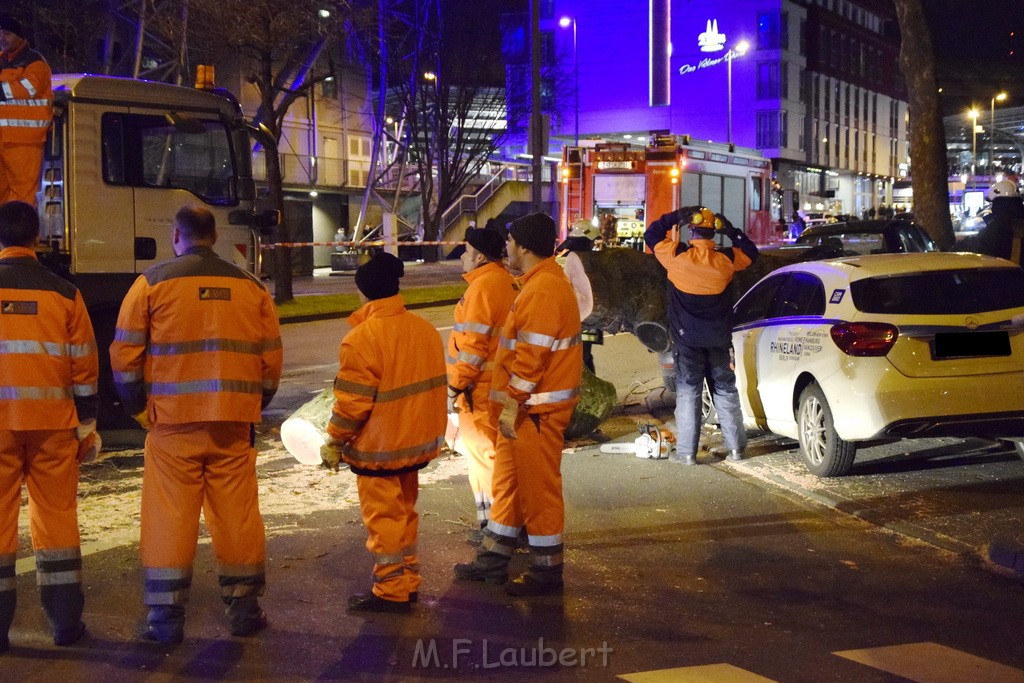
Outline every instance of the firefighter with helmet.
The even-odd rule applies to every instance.
[[[731,342],[732,304],[728,289],[735,273],[750,266],[758,256],[757,246],[723,215],[714,213],[705,207],[691,206],[666,214],[650,225],[645,232],[645,242],[666,269],[669,281],[669,314],[676,378],[676,446],[669,462],[684,464],[696,464],[702,416],[701,396],[705,379],[711,389],[730,461],[742,461],[746,440],[735,381],[733,351]],[[717,248],[714,239],[716,230],[731,239],[731,248]],[[682,242],[674,228],[689,230],[689,243]]]
[[[991,203],[991,212],[985,225],[977,235],[978,252],[1010,260],[1021,266],[1021,247],[1024,236],[1024,206],[1016,184],[1010,180],[1004,180],[994,183],[990,188],[987,196]]]

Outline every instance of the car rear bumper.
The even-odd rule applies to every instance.
[[[1024,437],[1024,411],[945,416],[918,417],[899,420],[888,425],[877,434],[874,438],[897,438],[952,437]]]

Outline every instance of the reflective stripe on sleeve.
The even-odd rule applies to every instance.
[[[502,336],[499,342],[500,347],[509,350],[514,350],[516,345],[516,340],[507,338]]]
[[[116,328],[114,337],[114,341],[128,344],[141,345],[145,344],[147,340],[147,335],[145,331],[128,330],[121,328]]]
[[[31,97],[34,97],[37,93],[36,89],[32,82],[27,78],[21,78],[20,82]],[[50,103],[44,100],[48,105]]]
[[[492,336],[494,332],[494,327],[485,324],[473,322],[464,322],[460,323],[456,323],[453,327],[453,331],[458,332],[473,332],[488,336]]]
[[[98,385],[94,383],[92,384],[73,384],[72,391],[74,396],[83,397],[92,396],[98,393]]]
[[[528,343],[535,346],[545,347],[555,351],[565,350],[580,343],[580,335],[578,334],[565,338],[558,339],[552,336],[529,332],[520,331],[517,336],[517,341]]]
[[[536,388],[537,384],[536,382],[530,382],[519,377],[514,374],[512,374],[509,379],[508,384],[517,390],[526,393],[531,393]]]
[[[333,385],[335,390],[343,392],[372,398],[376,395],[377,391],[376,387],[360,384],[339,378],[336,378]]]
[[[95,344],[91,343],[76,345],[52,342],[42,342],[34,340],[5,340],[0,342],[0,354],[31,354],[57,356],[83,357],[96,352]]]
[[[358,430],[364,423],[337,415],[332,413],[329,423],[341,429],[348,430]]]
[[[463,351],[458,354],[457,362],[465,362],[476,367],[482,367],[487,359],[478,355]]]
[[[400,460],[424,454],[440,448],[444,441],[442,436],[424,443],[401,449],[386,451],[361,451],[349,445],[343,446],[343,452],[356,460],[380,463]]]
[[[579,388],[574,389],[545,392],[533,394],[526,400],[526,405],[530,406],[554,403],[570,400],[579,394]]]
[[[376,398],[377,403],[387,402],[404,398],[436,388],[436,387],[447,386],[447,375],[440,375],[431,378],[399,387],[386,391],[378,391]]]

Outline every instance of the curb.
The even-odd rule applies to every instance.
[[[291,316],[278,319],[281,325],[288,324],[331,320],[343,318],[353,313],[356,309],[344,309],[325,313]],[[405,309],[411,310],[441,306],[455,305],[461,299],[447,299],[434,301],[406,304]]]

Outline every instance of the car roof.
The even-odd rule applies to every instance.
[[[880,276],[899,275],[927,271],[985,268],[997,268],[1018,267],[1010,261],[980,254],[955,252],[915,252],[911,253],[879,254],[866,255],[819,261],[811,261],[791,264],[776,270],[772,274],[787,272],[807,272],[817,275],[823,279],[831,279],[837,277],[851,281]]]
[[[815,225],[806,229],[801,235],[813,236],[840,233],[860,232],[867,233],[880,233],[892,228],[900,226],[912,226],[917,229],[921,229],[909,221],[901,220],[885,219],[881,220],[853,221],[841,222]]]

